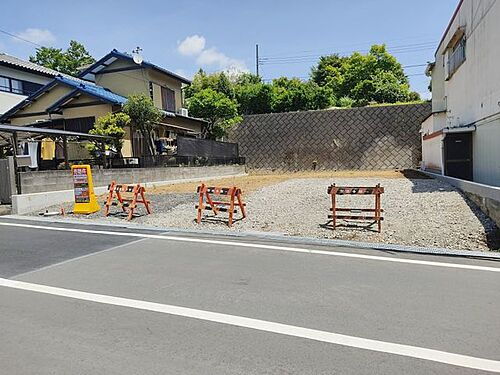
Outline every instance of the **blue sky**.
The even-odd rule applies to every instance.
[[[433,59],[434,50],[459,0],[318,0],[300,1],[290,0],[244,1],[155,1],[104,1],[1,0],[2,13],[10,16],[1,18],[0,29],[43,45],[65,48],[71,38],[84,43],[93,56],[97,59],[114,48],[129,52],[137,46],[141,46],[145,59],[189,77],[200,67],[210,72],[229,68],[255,70],[255,44],[259,43],[262,60],[261,74],[266,80],[284,75],[306,78],[318,55],[336,52],[366,51],[372,43],[386,43],[404,66],[424,64]],[[24,58],[34,53],[36,46],[0,33],[0,51]],[[414,90],[421,93],[427,93],[428,80],[423,74],[424,66],[405,68]]]

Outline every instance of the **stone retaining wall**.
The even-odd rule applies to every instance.
[[[421,159],[421,142],[419,130],[422,122],[431,112],[431,103],[418,104],[308,111],[268,114],[245,116],[243,122],[232,129],[229,136],[229,141],[239,143],[240,155],[246,158],[247,167],[255,169],[272,169],[292,171],[313,169],[313,164],[318,169],[328,170],[375,169],[398,169],[416,167]]]

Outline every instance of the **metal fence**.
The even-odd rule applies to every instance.
[[[178,136],[177,139],[177,155],[181,156],[196,157],[221,158],[235,158],[239,157],[239,148],[237,143],[222,142],[213,140],[193,138]]]
[[[147,167],[173,167],[196,166],[205,166],[228,165],[245,165],[245,158],[241,157],[211,157],[201,156],[159,155],[154,156],[150,156],[137,158],[139,162],[137,166],[142,168]],[[120,166],[115,165],[111,168],[116,168]]]

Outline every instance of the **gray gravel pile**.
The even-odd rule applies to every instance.
[[[180,205],[190,203],[196,201],[196,194],[192,193],[158,194],[152,194],[146,193],[146,198],[152,202],[152,206],[153,216],[157,216],[159,212],[165,213]],[[66,218],[85,220],[110,221],[114,223],[124,223],[126,216],[121,211],[120,207],[116,206],[112,206],[110,212],[112,213],[107,217],[103,217],[103,211],[105,198],[101,197],[98,202],[101,207],[101,211],[87,215],[80,215],[76,216],[72,215],[67,215]],[[145,224],[148,215],[145,215],[145,210],[143,205],[139,203],[137,211],[131,224]],[[67,203],[62,205],[66,212],[70,213],[73,208],[73,203]],[[48,212],[56,212],[60,211],[61,206],[52,206],[46,209]],[[36,212],[30,215],[39,215]],[[61,218],[59,215],[57,218]]]
[[[195,200],[178,206],[166,212],[156,211],[155,215],[142,218],[141,222],[152,226],[209,229],[239,231],[257,231],[274,232],[297,236],[343,239],[371,242],[382,242],[416,246],[479,250],[488,250],[487,237],[495,232],[496,228],[495,224],[451,186],[433,179],[401,179],[339,178],[334,181],[328,179],[296,179],[265,187],[244,198],[247,204],[248,218],[235,223],[230,230],[222,219],[227,219],[227,213],[220,213],[221,219],[216,218],[210,211],[206,211],[206,219],[201,225],[195,224]],[[327,188],[333,181],[338,185],[357,186],[373,186],[378,182],[386,189],[382,197],[382,206],[385,211],[381,234],[375,232],[375,226],[365,230],[361,227],[340,227],[335,230],[325,227],[330,206],[330,197],[327,193]],[[374,196],[341,196],[338,201],[339,207],[374,207]]]
[[[205,211],[205,220],[199,225],[195,222],[197,197],[191,193],[159,194],[147,195],[153,204],[153,214],[134,218],[130,223],[150,226],[222,231],[269,232],[297,236],[386,243],[426,247],[438,247],[471,250],[486,250],[498,246],[498,229],[494,223],[458,191],[448,184],[432,179],[408,179],[356,178],[338,178],[334,180],[326,179],[295,179],[262,188],[244,197],[247,207],[248,218],[235,222],[232,228],[227,228],[227,213],[221,213],[216,217],[209,211]],[[327,193],[327,188],[334,181],[337,185],[356,186],[373,186],[379,183],[386,189],[382,197],[382,207],[385,211],[381,234],[377,233],[375,226],[367,227],[367,223],[338,227],[335,231],[327,226],[330,203],[330,197]],[[338,207],[370,208],[374,206],[374,196],[341,196],[338,200]],[[100,212],[92,215],[78,217],[87,220],[107,221],[125,223],[123,216],[119,215],[106,218]],[[71,210],[72,205],[66,205],[67,210]],[[48,210],[58,210],[57,206]],[[75,219],[71,214],[68,218]]]

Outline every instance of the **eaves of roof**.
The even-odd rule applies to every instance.
[[[107,62],[113,58],[126,60],[133,62],[133,57],[125,53],[120,52],[114,49],[112,51],[82,71],[78,76],[79,78],[84,79],[89,75],[98,73],[99,71],[103,69],[107,66],[106,62]],[[147,61],[144,61],[139,65],[146,68],[150,68],[157,71],[167,75],[182,82],[190,85],[191,81],[179,75],[161,67]]]

